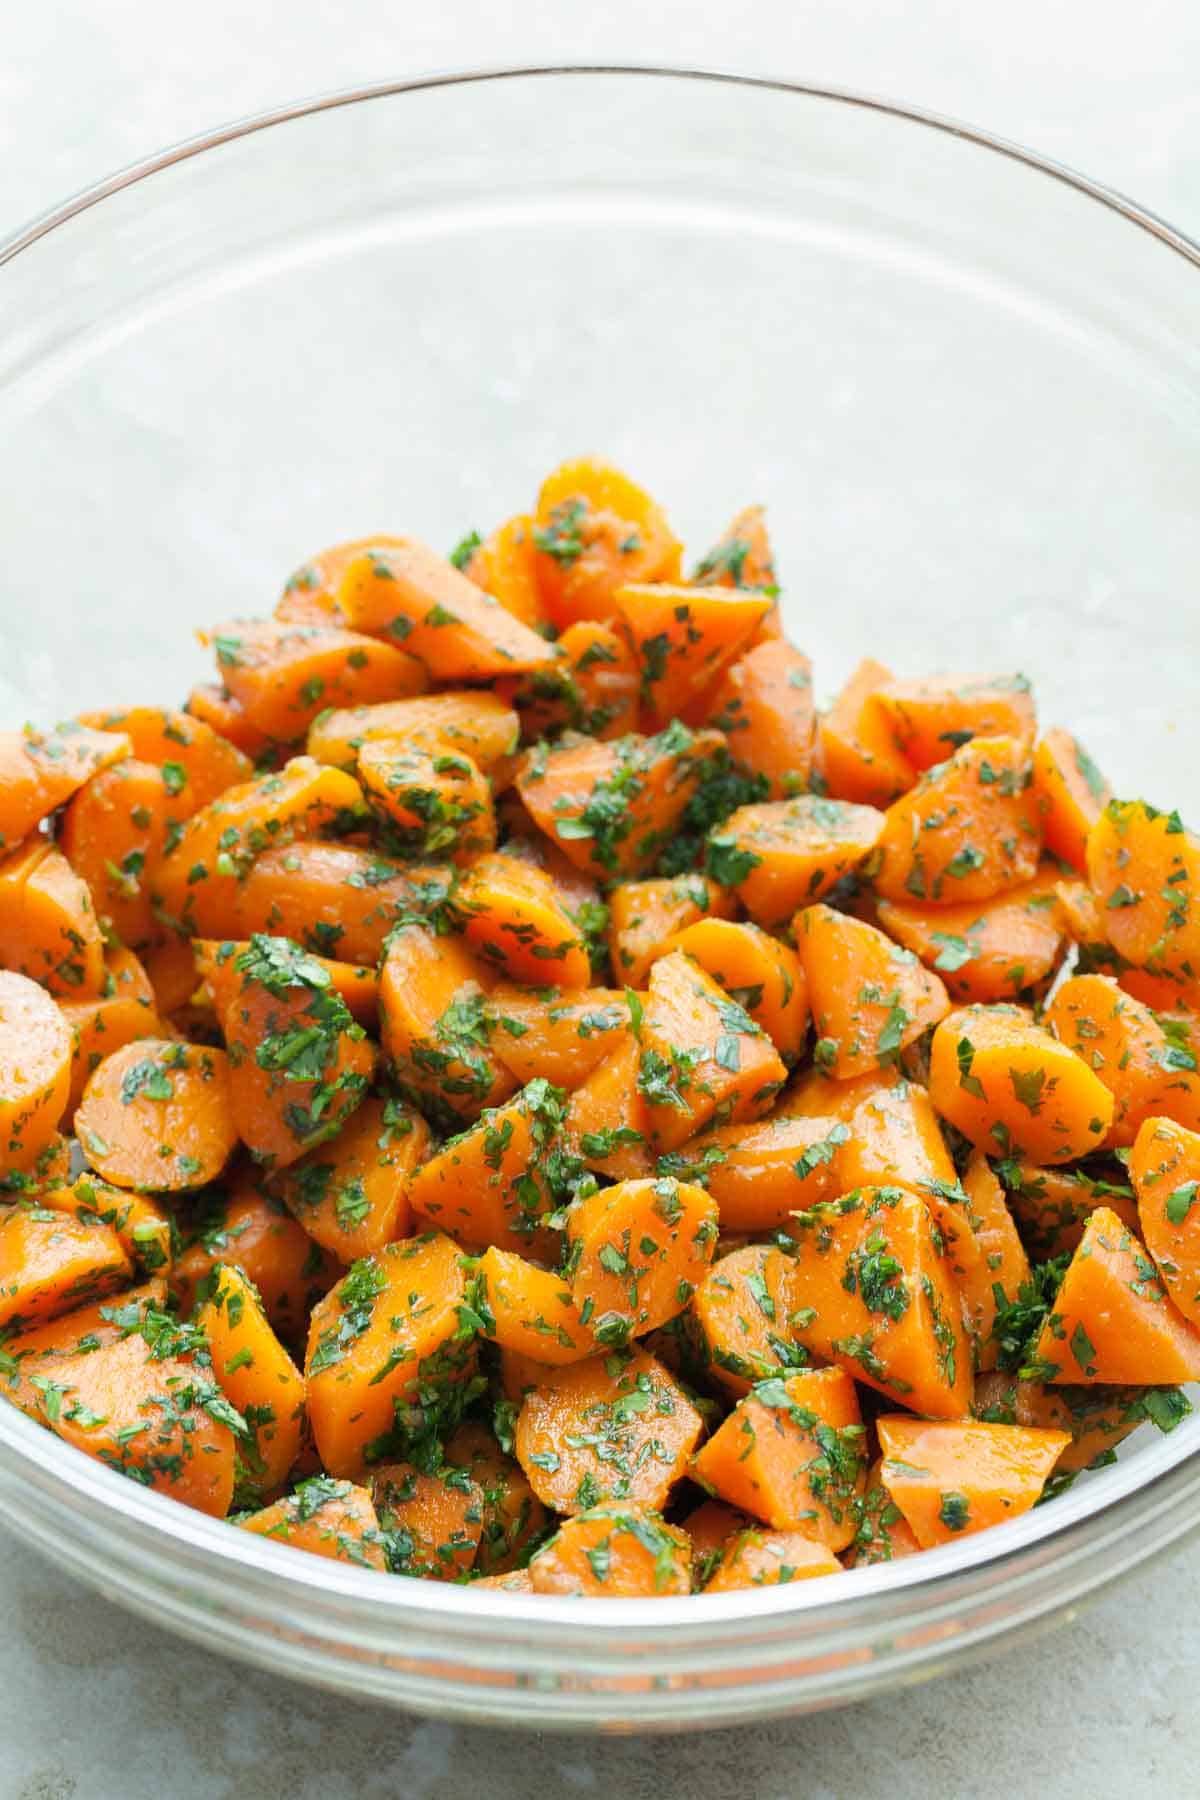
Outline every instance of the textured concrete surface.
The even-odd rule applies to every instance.
[[[810,1720],[668,1742],[521,1739],[380,1714],[227,1665],[134,1620],[0,1538],[0,1795],[18,1800],[156,1800],[168,1784],[175,1799],[339,1795],[435,1800],[473,1793],[538,1800],[573,1794],[793,1797],[1022,1796],[1186,1794],[1195,1791],[1200,1729],[1192,1696],[1200,1599],[1200,1551],[1185,1551],[1106,1598],[1048,1639],[927,1687]],[[534,0],[506,9],[477,0],[441,0],[437,7],[262,0],[253,9],[225,0],[186,10],[139,0],[56,0],[53,6],[9,8],[0,68],[0,233],[117,164],[218,121],[303,93],[418,68],[572,55],[699,62],[795,74],[908,97],[1030,143],[1132,193],[1193,233],[1200,233],[1200,13],[1184,0],[1147,0],[1133,13],[1118,4],[1015,0],[1002,9],[963,7],[955,0],[843,0],[836,10],[765,0],[725,8],[692,0],[602,0],[585,10]]]

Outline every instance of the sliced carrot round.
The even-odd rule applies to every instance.
[[[130,1043],[104,1060],[90,1077],[76,1113],[76,1134],[92,1168],[115,1187],[164,1191],[193,1190],[219,1177],[238,1142],[231,1101],[229,1059],[222,1050],[165,1039],[144,1039]]]

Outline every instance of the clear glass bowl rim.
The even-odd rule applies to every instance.
[[[743,1594],[636,1601],[562,1601],[396,1578],[294,1553],[130,1484],[3,1405],[0,1409],[0,1511],[14,1529],[108,1594],[208,1644],[308,1680],[447,1716],[514,1724],[676,1726],[717,1724],[854,1698],[979,1651],[1000,1636],[1026,1632],[1200,1527],[1200,1435],[1180,1431],[1019,1520],[911,1560],[848,1572],[825,1599],[823,1582]],[[403,94],[486,83],[585,76],[711,83],[776,92],[890,116],[1025,165],[1119,215],[1200,269],[1200,243],[1118,190],[1011,140],[915,105],[842,87],[695,66],[564,61],[432,72],[315,95],[219,126],[129,164],[30,220],[0,243],[0,267],[107,198],[209,150],[292,120]],[[517,1698],[536,1686],[545,1702],[564,1658],[571,1658],[568,1704],[520,1717]],[[469,1671],[512,1667],[531,1656],[544,1671],[487,1697]],[[380,1648],[387,1637],[430,1659],[425,1676],[392,1677]],[[649,1668],[640,1699],[613,1671]],[[757,1672],[780,1675],[769,1692],[753,1692]],[[368,1679],[365,1666],[378,1657],[385,1670]],[[869,1662],[854,1654],[863,1643],[873,1646]]]

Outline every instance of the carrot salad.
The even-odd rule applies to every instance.
[[[865,659],[825,710],[816,709],[809,656],[786,637],[763,511],[746,509],[691,570],[660,506],[616,468],[581,459],[549,476],[532,510],[444,555],[409,537],[379,537],[326,549],[291,575],[269,618],[223,620],[202,633],[216,671],[182,706],[101,707],[52,728],[0,732],[0,1391],[30,1418],[129,1479],[291,1547],[385,1572],[537,1594],[656,1596],[775,1586],[920,1553],[1015,1518],[1105,1462],[1143,1421],[1168,1431],[1190,1410],[1179,1386],[1200,1377],[1200,844],[1175,812],[1120,798],[1067,729],[1042,729],[1021,675],[904,674]]]

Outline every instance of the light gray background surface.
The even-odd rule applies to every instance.
[[[656,1743],[507,1737],[376,1713],[221,1663],[125,1616],[0,1537],[0,1800],[128,1800],[238,1796],[435,1800],[471,1794],[528,1800],[610,1791],[630,1800],[885,1796],[1076,1796],[1190,1795],[1200,1790],[1200,1718],[1194,1680],[1200,1610],[1200,1551],[1185,1551],[1104,1599],[1055,1635],[978,1669],[860,1708],[785,1724]],[[151,0],[57,0],[4,8],[0,84],[0,233],[120,163],[219,121],[306,93],[429,67],[564,57],[690,61],[830,81],[912,99],[1019,139],[1108,181],[1200,236],[1200,10],[1186,0],[1144,0],[1136,8],[1094,0],[1008,0],[1004,8],[949,0],[842,0],[827,12],[796,0],[597,0],[587,7],[559,0],[458,0],[378,5],[372,0],[207,0],[202,8]]]

